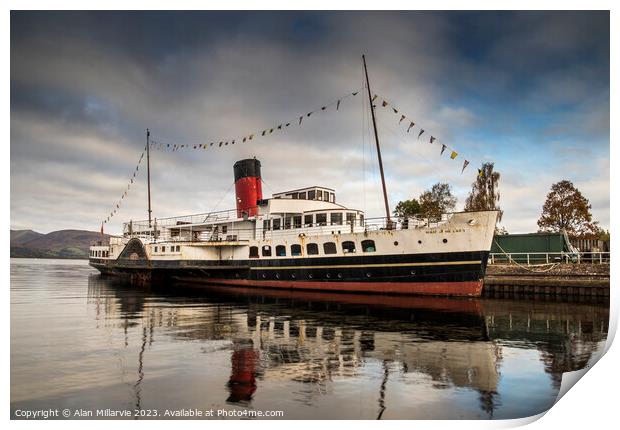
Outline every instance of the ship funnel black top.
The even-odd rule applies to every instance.
[[[246,159],[238,161],[233,165],[234,171],[234,178],[235,182],[242,178],[250,177],[261,178],[261,164],[259,160],[254,158],[252,159]]]

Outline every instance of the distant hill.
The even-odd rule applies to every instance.
[[[39,233],[31,230],[11,230],[10,239],[10,245],[11,249],[10,256],[16,258],[88,258],[88,249],[94,242],[103,241],[106,245],[109,241],[109,235],[103,236],[98,232],[79,230],[62,230],[56,231],[46,234]]]
[[[10,239],[11,247],[16,246],[21,246],[31,240],[44,236],[43,234],[36,232],[32,230],[11,230]]]

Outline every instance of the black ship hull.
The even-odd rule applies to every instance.
[[[264,260],[254,259],[232,261],[176,260],[124,259],[120,257],[116,260],[92,258],[89,263],[104,275],[128,277],[133,281],[157,282],[178,281],[199,282],[212,284],[251,287],[366,293],[451,295],[456,296],[480,296],[488,257],[488,250],[467,252],[422,254],[360,256],[308,258],[288,258]]]

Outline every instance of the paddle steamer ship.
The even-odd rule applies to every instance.
[[[90,248],[90,264],[105,275],[126,276],[136,281],[149,282],[174,280],[181,281],[196,281],[220,285],[367,293],[450,295],[477,296],[481,294],[484,276],[497,218],[497,211],[462,212],[446,214],[437,220],[417,218],[393,219],[390,215],[370,88],[367,78],[367,88],[372,116],[386,212],[386,218],[365,219],[363,211],[340,205],[334,189],[316,186],[273,194],[271,198],[263,198],[260,160],[244,159],[234,164],[236,210],[151,220],[149,146],[147,133],[147,163],[149,183],[149,220],[125,223],[122,237],[111,237],[108,245],[98,244]]]

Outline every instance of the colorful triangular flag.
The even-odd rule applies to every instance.
[[[423,129],[421,129],[418,135],[418,140],[422,134],[423,134],[425,130]]]
[[[338,110],[341,102],[340,100],[337,101],[336,110]],[[352,94],[354,95],[357,93]]]
[[[457,157],[458,153],[454,151],[452,151],[450,157],[451,159],[455,159]]]
[[[463,173],[463,172],[467,166],[468,166],[469,162],[468,160],[465,160],[463,164],[462,170],[461,173]]]
[[[414,122],[410,122],[409,126],[407,130],[408,134],[410,130],[410,129],[415,126],[415,123]]]
[[[435,137],[431,136],[430,139],[430,143],[432,144],[436,139]]]
[[[407,117],[405,115],[401,115],[401,117],[399,121],[399,124],[403,122],[402,121]]]
[[[442,148],[440,153],[440,157],[447,148],[447,146],[445,144],[442,144]]]

